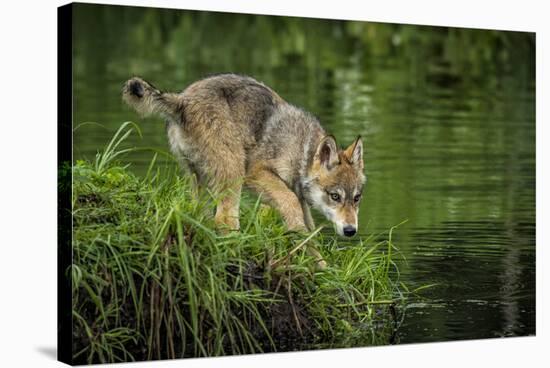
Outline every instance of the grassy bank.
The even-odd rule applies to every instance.
[[[287,232],[278,214],[251,198],[243,201],[241,212],[241,232],[221,236],[214,231],[212,216],[215,199],[194,199],[188,179],[178,173],[176,165],[159,167],[153,162],[144,177],[135,176],[121,160],[125,151],[119,146],[134,127],[126,123],[94,162],[77,161],[73,167],[73,264],[70,270],[73,282],[73,353],[77,363],[108,362],[311,349],[321,347],[359,346],[389,343],[392,337],[395,300],[400,291],[390,277],[393,273],[391,231],[384,240],[374,236],[349,242],[328,233],[316,232],[308,241],[316,245],[330,266],[325,271],[315,271],[315,261],[304,252],[304,235]]]

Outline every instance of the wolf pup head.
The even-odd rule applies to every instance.
[[[311,206],[321,212],[329,220],[333,223],[338,234],[351,237],[357,232],[358,222],[358,212],[361,199],[363,186],[366,180],[363,170],[363,147],[361,137],[357,138],[349,147],[344,150],[339,149],[333,136],[325,136],[318,145],[306,181],[304,195]]]

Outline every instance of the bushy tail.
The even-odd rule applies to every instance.
[[[134,77],[126,82],[122,90],[122,96],[124,101],[144,117],[152,115],[159,115],[166,119],[171,119],[179,121],[183,118],[183,103],[181,95],[173,93],[166,93],[161,91],[148,82],[138,77]]]

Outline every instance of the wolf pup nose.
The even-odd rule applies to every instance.
[[[343,230],[345,236],[350,237],[354,236],[356,233],[356,228],[352,226],[345,226]]]

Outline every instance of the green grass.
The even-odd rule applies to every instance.
[[[73,355],[76,363],[108,362],[222,355],[380,344],[388,344],[393,331],[392,312],[400,297],[392,255],[391,231],[383,241],[379,235],[347,242],[329,232],[316,232],[308,242],[316,245],[330,265],[326,270],[316,271],[314,260],[299,246],[306,236],[287,231],[277,213],[251,197],[243,200],[241,211],[241,230],[224,236],[215,232],[212,216],[216,198],[194,198],[189,179],[181,174],[175,165],[159,167],[154,158],[146,175],[138,178],[120,160],[129,149],[119,149],[126,137],[137,127],[131,123],[125,123],[94,162],[77,161],[73,167],[73,263],[70,269],[73,292]]]

